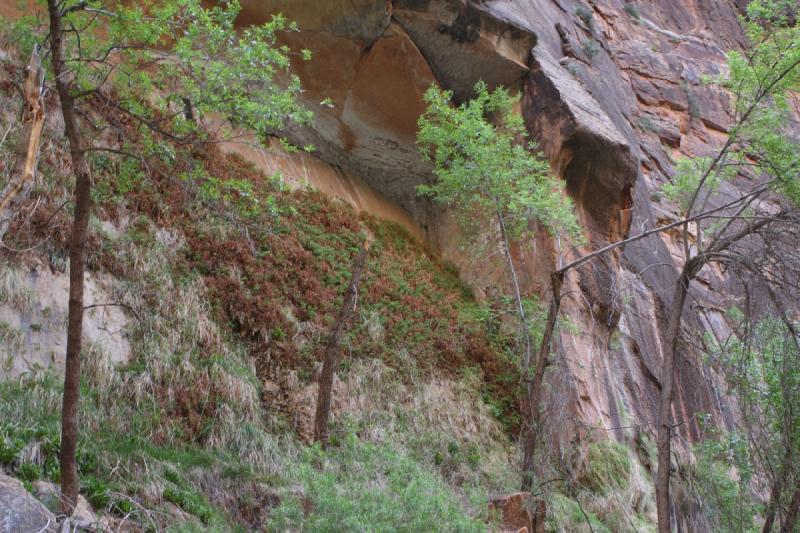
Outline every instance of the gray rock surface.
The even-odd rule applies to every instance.
[[[66,343],[66,322],[68,303],[68,273],[63,273],[37,262],[29,264],[26,268],[13,267],[0,260],[0,380],[18,377],[22,374],[52,368],[59,372],[63,372]],[[114,306],[88,308],[84,315],[84,340],[93,357],[102,358],[113,364],[126,362],[130,355],[130,346],[124,332],[129,319],[121,307]],[[89,276],[86,285],[86,305],[103,304],[117,301],[108,287],[111,280]]]
[[[79,495],[78,502],[74,509],[70,520],[73,526],[94,530],[101,530],[105,529],[102,522],[98,518],[85,496]],[[53,483],[40,480],[32,483],[32,490],[38,500],[46,504],[49,509],[55,512],[57,508],[60,494],[60,487]]]
[[[56,518],[47,508],[25,489],[19,481],[0,473],[0,533],[12,533],[55,532],[59,530]]]

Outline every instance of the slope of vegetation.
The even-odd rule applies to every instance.
[[[512,490],[519,484],[511,466],[512,444],[498,419],[515,420],[513,364],[507,362],[509,338],[487,323],[454,270],[431,255],[401,228],[357,213],[312,191],[285,191],[278,176],[266,177],[242,161],[213,149],[198,150],[165,145],[169,162],[97,152],[93,154],[95,217],[91,220],[89,263],[93,274],[110,274],[119,301],[132,315],[126,334],[134,352],[129,363],[114,368],[100,345],[85,347],[78,459],[84,496],[113,519],[153,529],[169,526],[209,529],[252,528],[268,522],[320,528],[346,513],[353,522],[389,529],[405,524],[435,523],[461,530],[481,529],[488,491]],[[293,411],[288,397],[314,382],[322,344],[348,279],[352,259],[366,233],[375,239],[339,374],[367,409],[337,412],[332,445],[327,451],[306,445],[297,430],[305,413]],[[41,479],[57,481],[61,385],[55,375],[47,372],[0,384],[0,464],[6,472],[30,482]],[[1,261],[6,266],[50,262],[67,248],[71,183],[57,120],[48,122],[36,186],[6,238]],[[4,109],[12,110],[17,96],[11,83],[0,86]],[[148,152],[132,127],[125,148],[136,153]],[[23,70],[12,62],[3,63],[6,80],[20,80]],[[97,112],[124,125],[124,119],[98,104]],[[6,158],[17,133],[12,126],[2,149]],[[15,120],[9,112],[3,116],[3,131]],[[370,396],[356,386],[368,382]],[[58,111],[50,100],[48,113]]]

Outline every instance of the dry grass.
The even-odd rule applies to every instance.
[[[13,310],[22,315],[29,315],[33,310],[35,302],[35,295],[33,290],[29,288],[25,282],[22,272],[18,269],[11,268],[4,259],[0,258],[0,305],[4,305],[9,307]]]
[[[117,244],[117,263],[124,268],[124,293],[130,295],[127,304],[138,310],[141,319],[130,332],[135,371],[126,372],[120,377],[117,390],[129,395],[133,406],[156,399],[164,409],[185,420],[190,430],[199,431],[195,417],[205,418],[211,414],[216,421],[210,433],[202,438],[206,447],[229,450],[244,458],[260,471],[273,472],[276,466],[259,459],[258,449],[268,445],[265,435],[258,435],[254,443],[237,434],[244,425],[259,427],[265,416],[261,407],[259,385],[252,362],[241,347],[226,341],[218,323],[211,319],[208,296],[202,281],[197,277],[177,283],[171,272],[176,250],[155,237],[144,239],[140,229],[136,239],[121,238]],[[174,425],[167,421],[160,436],[165,443],[181,441],[181,436],[173,433]],[[213,413],[206,411],[213,402]]]
[[[514,446],[486,405],[481,401],[477,383],[473,380],[431,375],[410,384],[384,362],[374,359],[357,359],[350,361],[350,369],[334,383],[333,420],[340,435],[355,428],[361,438],[380,444],[388,444],[439,471],[448,482],[455,486],[481,486],[488,492],[514,491],[519,485],[519,474],[513,464],[515,453]],[[313,384],[299,389],[291,394],[290,401],[300,434],[310,434],[313,426],[313,408],[317,387]]]

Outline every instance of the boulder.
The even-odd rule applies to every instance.
[[[499,513],[501,531],[508,532],[544,533],[545,519],[545,501],[538,499],[533,499],[528,491],[492,496],[489,503],[490,514]]]
[[[93,529],[98,528],[101,524],[91,506],[84,496],[79,496],[77,505],[76,505],[71,518],[72,525],[79,525],[86,529]],[[59,499],[60,489],[56,484],[50,482],[39,480],[32,483],[33,492],[38,500],[44,503],[52,510],[56,510]]]
[[[0,533],[18,533],[34,531],[49,532],[55,532],[59,530],[55,515],[23,487],[19,480],[0,474]]]

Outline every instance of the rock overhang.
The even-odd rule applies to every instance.
[[[442,0],[424,1],[398,0],[393,2],[358,0],[328,2],[270,0],[264,2],[244,1],[238,23],[243,25],[264,22],[278,12],[299,23],[300,32],[288,32],[281,38],[294,48],[309,48],[313,58],[307,62],[295,62],[295,68],[304,85],[303,101],[317,113],[312,127],[292,127],[287,133],[294,142],[315,145],[317,157],[351,174],[359,176],[391,201],[408,211],[423,229],[435,226],[437,207],[417,194],[417,186],[431,180],[432,168],[422,160],[416,146],[417,119],[424,110],[423,94],[433,83],[454,92],[456,100],[470,97],[475,83],[483,79],[490,87],[505,86],[516,92],[521,90],[529,70],[530,51],[537,42],[535,33],[492,11],[491,6],[463,1]],[[321,105],[324,99],[331,99],[333,106]]]

